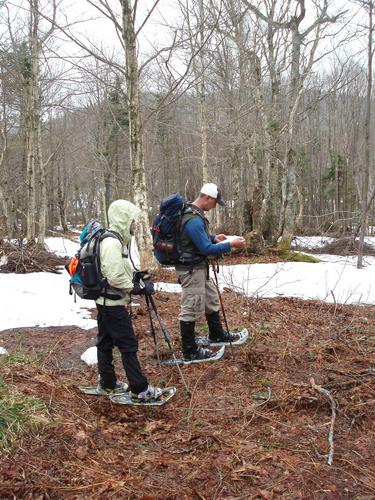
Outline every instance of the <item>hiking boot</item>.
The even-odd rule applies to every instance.
[[[209,361],[216,357],[218,353],[217,351],[212,351],[203,347],[200,346],[195,353],[184,355],[183,360],[187,363],[200,363]]]
[[[208,334],[209,340],[213,342],[218,341],[218,339],[224,340],[225,334],[224,329],[223,329],[220,316],[219,311],[217,311],[210,314],[206,314],[206,318],[208,326],[209,333]],[[228,339],[229,341],[229,336]]]
[[[115,394],[123,394],[129,391],[129,388],[127,384],[123,382],[119,381],[117,381],[115,387],[112,389],[103,387],[100,382],[98,383],[97,388],[97,392],[100,394],[106,395],[110,394],[114,395]]]
[[[238,333],[231,333],[227,331],[223,331],[222,335],[213,337],[209,336],[209,341],[210,345],[215,346],[227,345],[234,344],[240,340],[242,336]]]
[[[147,389],[137,394],[133,393],[131,393],[132,399],[134,399],[139,401],[150,402],[158,400],[162,394],[162,389],[151,385],[148,385]]]

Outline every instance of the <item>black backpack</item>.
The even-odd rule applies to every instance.
[[[76,293],[80,298],[84,299],[95,300],[101,296],[114,300],[120,299],[123,295],[111,288],[101,272],[99,244],[102,240],[108,237],[113,237],[118,239],[124,245],[122,238],[117,232],[106,229],[98,222],[91,220],[85,227],[80,234],[80,248],[75,256],[69,260],[65,267],[71,277],[69,291],[70,294]]]

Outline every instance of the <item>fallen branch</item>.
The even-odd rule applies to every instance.
[[[336,416],[337,403],[329,391],[321,386],[316,384],[314,379],[312,376],[310,379],[310,383],[313,389],[327,397],[330,402],[331,408],[331,414],[332,414],[329,432],[328,435],[329,448],[329,452],[327,461],[328,465],[332,465],[333,460],[334,446],[333,433],[334,435],[334,427]]]
[[[34,243],[25,243],[21,241],[14,243],[0,240],[0,257],[5,257],[5,262],[1,267],[1,273],[11,273],[22,274],[34,272],[44,272],[59,273],[61,272],[59,268],[65,264],[66,258],[60,257],[46,250],[45,248]]]
[[[345,376],[353,377],[370,376],[375,376],[375,372],[371,366],[370,368],[356,372],[344,371],[336,369],[330,368],[325,368],[325,370]]]

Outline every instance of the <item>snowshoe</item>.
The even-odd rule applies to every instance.
[[[230,346],[230,344],[233,346],[238,346],[243,344],[247,341],[249,337],[249,333],[247,328],[245,328],[239,332],[230,332],[231,337],[233,342],[230,342],[225,331],[226,340],[220,340],[214,341],[210,340],[208,336],[196,336],[196,344],[204,346]]]
[[[162,389],[151,385],[147,385],[149,386],[143,391],[137,394],[133,394],[131,391],[131,396],[133,400],[146,402],[149,401],[154,401],[159,399],[162,394]]]
[[[167,366],[172,366],[177,364],[182,365],[188,365],[196,363],[214,362],[220,359],[224,354],[225,350],[225,346],[223,346],[217,351],[210,351],[200,346],[198,349],[198,353],[188,358],[178,358],[174,359],[174,358],[164,361],[163,364]]]
[[[139,399],[134,396],[129,392],[121,394],[110,394],[109,398],[113,403],[118,404],[126,405],[143,406],[161,406],[168,402],[176,393],[176,387],[169,387],[167,388],[161,389],[161,393],[157,399],[143,400],[145,399]]]
[[[114,389],[107,389],[102,387],[99,383],[95,386],[78,386],[79,390],[85,394],[92,395],[104,395],[104,396],[125,394],[129,392],[129,388],[127,384],[118,380]]]

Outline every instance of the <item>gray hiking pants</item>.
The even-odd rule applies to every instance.
[[[220,310],[220,303],[217,289],[213,281],[210,277],[207,280],[207,268],[203,269],[194,269],[190,272],[176,270],[178,280],[182,287],[181,306],[181,311],[179,317],[179,321],[190,322],[196,321],[201,318],[206,314],[208,315]]]

